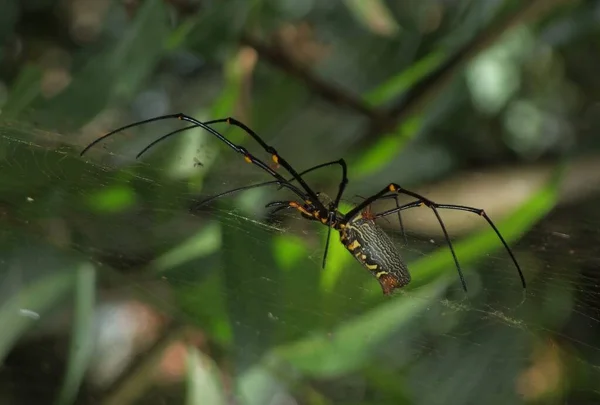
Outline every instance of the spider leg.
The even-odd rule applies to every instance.
[[[342,179],[338,191],[337,203],[333,203],[329,208],[328,223],[329,228],[321,267],[325,268],[329,245],[332,224],[335,219],[336,210],[346,185],[348,181],[347,176],[347,167],[344,159],[339,159],[314,166],[299,173],[300,176],[321,168],[337,164],[342,167]],[[221,197],[241,191],[270,185],[279,184],[281,189],[283,186],[279,181],[275,180],[232,189],[208,198],[195,205],[192,209],[196,209],[201,206]],[[289,201],[276,201],[268,204],[266,207],[277,207],[270,212],[273,214],[285,209],[292,208]],[[313,216],[309,216],[302,212],[302,216],[307,219],[316,220]],[[292,182],[295,178],[290,178],[287,182]],[[153,145],[149,145],[143,152]],[[316,192],[317,197],[321,194]],[[157,142],[156,140],[153,144]]]
[[[398,199],[398,195],[396,194],[392,194],[388,195],[385,195],[379,198],[379,200],[388,199],[394,199],[397,210],[397,215],[401,232],[403,236],[404,242],[406,244],[408,243],[406,234],[402,219],[400,212],[407,208],[400,209],[400,205]],[[364,200],[367,198],[359,195],[355,195],[358,197],[363,199]],[[372,206],[368,206],[366,209],[370,214],[370,207]],[[381,216],[377,215],[373,218],[376,219],[380,217]]]
[[[112,131],[106,134],[95,140],[89,144],[80,152],[80,156],[82,156],[91,148],[105,139],[115,134],[130,128],[138,126],[157,121],[179,118],[179,114],[171,114],[167,115],[164,115],[126,125]]]
[[[327,218],[328,231],[325,244],[325,248],[322,263],[322,268],[325,268],[331,233],[331,229],[336,218],[338,207],[348,182],[347,173],[347,165],[344,159],[337,160],[324,163],[305,170],[298,175],[301,176],[309,172],[325,167],[337,164],[341,166],[342,172],[342,178],[340,182],[335,200],[331,202],[328,208],[328,220]],[[316,193],[318,197],[320,193]]]
[[[269,145],[256,133],[246,125],[232,117],[207,121],[204,125],[219,123],[226,123],[240,128],[253,138],[265,151],[271,155],[273,162],[280,165],[289,172],[294,179],[300,184],[313,203],[322,213],[326,213],[326,207],[321,203],[316,194],[298,173],[277,151],[274,147]],[[243,147],[235,145],[226,139],[222,135],[220,136],[230,147],[247,156],[248,152]],[[275,173],[272,169],[268,168],[274,173]]]
[[[273,180],[264,182],[232,189],[216,195],[210,197],[196,204],[196,206],[200,206],[218,198],[241,191],[272,185],[278,184],[281,186],[277,189],[283,189],[286,186],[281,185],[281,182],[277,180]],[[333,161],[317,165],[303,171],[299,173],[301,176],[312,171],[328,166],[336,164],[342,164],[343,159]],[[138,154],[138,157],[153,145],[158,141],[155,141]],[[176,132],[180,132],[189,128],[196,127],[194,126],[181,129],[165,136],[173,134]],[[288,178],[286,182],[292,182],[296,179],[292,178]],[[315,194],[319,197],[320,193],[316,192]]]
[[[459,205],[445,204],[439,204],[434,202],[419,194],[403,188],[397,184],[392,183],[379,192],[368,198],[345,215],[343,220],[348,221],[363,210],[367,206],[389,193],[394,193],[407,195],[417,199],[418,201],[386,211],[375,216],[378,217],[383,217],[403,210],[421,205],[425,205],[433,211],[441,227],[457,268],[461,282],[465,291],[467,290],[465,281],[452,244],[443,221],[439,215],[438,208],[442,209],[459,210],[475,213],[485,218],[500,240],[511,258],[517,270],[524,289],[526,286],[526,282],[521,269],[513,253],[495,225],[483,209]]]
[[[275,213],[288,208],[294,208],[298,210],[304,218],[312,220],[320,220],[313,213],[309,211],[303,206],[294,201],[275,201],[267,204],[266,207],[275,207],[276,208],[270,212]],[[329,248],[329,244],[331,233],[332,225],[336,215],[335,210],[329,210],[328,219],[321,219],[321,222],[328,225],[328,229],[324,253],[322,261],[322,268],[325,268],[326,264],[326,260],[328,253]]]
[[[466,282],[455,252],[445,226],[436,208],[433,203],[424,197],[412,195],[416,193],[409,192],[394,184],[390,184],[390,185],[378,193],[368,198],[345,215],[345,219],[349,220],[367,206],[373,202],[385,196],[389,192],[395,192],[401,194],[405,194],[417,198],[419,202],[425,204],[432,209],[441,227],[456,266],[463,289],[467,291]],[[393,213],[401,211],[397,208],[386,211],[386,215],[389,215]],[[418,206],[418,204],[414,204],[413,206]],[[383,217],[385,215],[381,215],[378,217]]]
[[[197,208],[221,197],[238,192],[261,187],[278,184],[278,188],[279,190],[285,187],[278,180],[274,180],[241,187],[229,190],[210,197],[202,201],[195,204],[193,208]],[[330,165],[339,164],[342,159],[338,160],[316,165],[299,173],[300,176],[310,172]],[[139,157],[159,141],[160,139],[153,142],[149,145],[136,156]],[[163,136],[163,138],[188,129],[194,128],[197,126],[190,126],[173,132]],[[295,178],[289,178],[286,182],[293,182]],[[317,198],[320,193],[316,192]]]
[[[295,201],[291,200],[286,200],[284,201],[274,201],[269,203],[265,205],[266,208],[270,208],[275,207],[272,213],[280,211],[286,209],[293,208],[297,210],[307,219],[316,220],[314,214],[308,210],[301,204]]]
[[[344,170],[345,164],[346,166],[344,159],[339,159],[332,161],[316,165],[303,171],[299,173],[298,172],[299,176],[302,176],[308,173],[318,169],[330,166],[337,164],[341,165],[343,170]],[[296,178],[289,178],[288,180],[289,182],[293,182]],[[318,193],[316,193],[317,195],[318,197]]]
[[[166,134],[150,143],[136,155],[136,159],[138,159],[150,149],[158,143],[165,140],[166,139],[179,133],[182,132],[195,128],[199,128],[199,126],[197,125],[192,125],[187,127],[178,129]]]
[[[278,184],[281,185],[281,182],[275,180],[272,181],[264,182],[236,188],[214,195],[193,205],[192,210],[199,208],[201,206],[205,205],[210,202],[224,196],[238,192],[247,190],[266,186],[270,185],[274,185]]]
[[[524,276],[520,267],[512,251],[505,240],[502,236],[500,232],[491,219],[487,214],[484,209],[459,205],[449,204],[436,204],[438,208],[443,209],[464,211],[474,213],[484,218],[493,230],[504,246],[506,250],[511,258],[517,269],[522,283],[523,288],[526,288],[526,282]]]
[[[175,134],[194,127],[200,127],[207,131],[238,153],[244,156],[245,161],[254,165],[260,168],[278,180],[282,186],[288,188],[296,194],[303,200],[307,199],[307,194],[310,198],[315,200],[314,203],[323,213],[327,210],[318,199],[314,193],[302,179],[298,177],[295,171],[290,172],[300,183],[306,191],[306,193],[299,188],[290,183],[282,176],[271,168],[265,163],[251,154],[247,149],[231,142],[220,133],[207,124],[221,122],[225,120],[216,120],[203,123],[192,117],[181,113],[160,116],[130,124],[119,128],[97,139],[84,148],[80,154],[82,155],[99,142],[113,135],[129,128],[161,120],[176,119],[192,123],[192,126],[179,130],[173,131],[161,137],[152,143],[153,146],[162,141]],[[265,144],[260,137],[252,132],[249,132],[252,136],[267,152],[271,152],[273,160],[277,163],[279,157],[275,149]],[[282,165],[287,168],[290,165],[282,159]]]
[[[298,176],[301,176],[315,170],[337,164],[341,166],[342,170],[342,178],[338,188],[338,192],[334,201],[328,206],[328,215],[327,224],[329,228],[325,244],[325,248],[322,263],[322,268],[325,268],[329,245],[332,225],[336,218],[336,212],[348,182],[347,173],[347,166],[344,159],[339,159],[314,166],[299,173]],[[279,208],[272,212],[277,212],[283,208]],[[287,180],[291,183],[295,178]],[[264,183],[255,186],[258,187],[262,185],[267,185]],[[320,193],[316,192],[315,195],[318,197]],[[309,219],[315,219],[313,216]],[[402,228],[402,223],[400,221],[401,226]],[[239,189],[232,191],[238,191]]]

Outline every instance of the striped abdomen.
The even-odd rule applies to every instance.
[[[403,287],[409,283],[411,279],[409,272],[398,251],[389,236],[372,220],[359,215],[348,222],[345,226],[340,229],[340,233],[341,241],[351,254],[368,270],[376,277],[380,284],[385,295],[390,294],[394,289]]]

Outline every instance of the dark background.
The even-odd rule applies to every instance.
[[[555,0],[286,1],[102,0],[31,0],[0,3],[0,399],[2,403],[109,404],[440,404],[597,403],[600,360],[599,215],[600,158],[599,111],[600,2]],[[341,208],[343,212],[393,181],[439,202],[485,208],[515,252],[528,283],[525,293],[509,256],[484,220],[466,212],[442,212],[470,289],[465,294],[436,218],[426,207],[405,211],[406,243],[394,216],[379,221],[407,261],[414,281],[404,289],[384,298],[377,282],[345,250],[333,231],[327,268],[320,269],[327,229],[292,212],[269,215],[266,202],[294,197],[287,192],[265,187],[227,197],[192,211],[193,203],[218,192],[271,179],[199,128],[176,135],[135,160],[136,154],[158,137],[183,125],[174,119],[124,131],[79,157],[84,146],[119,126],[158,115],[184,112],[202,121],[233,116],[252,127],[299,171],[342,156],[348,162],[350,182]],[[316,191],[335,196],[340,173],[334,166],[305,176]],[[214,127],[270,164],[272,159],[243,132],[223,124]],[[376,213],[394,205],[385,200],[372,206]]]

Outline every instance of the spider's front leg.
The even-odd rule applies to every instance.
[[[299,211],[303,218],[311,220],[319,220],[318,210],[315,209],[311,210],[311,205],[302,205],[295,201],[291,200],[285,200],[283,201],[274,201],[269,203],[265,205],[265,208],[275,208],[269,214],[274,214],[280,211],[293,208]]]

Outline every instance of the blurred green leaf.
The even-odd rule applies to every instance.
[[[322,291],[332,291],[342,275],[344,270],[348,268],[348,264],[353,262],[355,259],[351,256],[343,245],[339,241],[339,233],[332,230],[326,266],[321,272],[320,287]],[[348,212],[352,207],[351,205],[342,202],[339,207],[340,212]],[[322,232],[322,246],[325,247],[327,232]]]
[[[271,240],[273,231],[270,227],[259,226],[253,221],[241,220],[237,218],[222,228],[223,234],[221,256],[223,267],[224,292],[234,337],[233,345],[236,367],[244,368],[256,361],[262,353],[273,345],[277,323],[274,318],[281,310],[280,301],[283,272],[278,269],[271,254],[261,254],[261,252],[270,252]]]
[[[151,263],[150,268],[156,272],[163,272],[199,257],[206,256],[219,250],[221,246],[221,228],[217,222],[210,222],[197,233],[189,239],[181,243],[169,251],[160,256]]]
[[[239,51],[230,56],[226,61],[224,68],[225,84],[218,99],[212,104],[211,111],[211,115],[214,117],[225,117],[231,115],[238,100],[241,93],[241,88],[243,77],[243,73],[242,57]]]
[[[187,386],[186,405],[194,405],[215,404],[213,405],[227,404],[227,402],[219,374],[218,369],[212,360],[193,347],[188,347],[186,360],[187,366]]]
[[[11,88],[5,103],[1,109],[1,115],[2,119],[13,119],[26,109],[38,96],[41,90],[42,69],[37,65],[29,64],[23,67]]]
[[[238,52],[232,55],[226,60],[224,68],[225,83],[224,87],[217,98],[212,103],[208,115],[212,120],[216,117],[225,117],[231,115],[231,112],[235,110],[241,93],[242,79],[242,70],[241,66],[240,53]],[[191,177],[190,184],[190,188],[197,190],[201,189],[205,175],[218,157],[222,146],[215,147],[209,146],[221,143],[215,139],[213,135],[202,129],[188,131],[186,137],[182,137],[180,142],[181,148],[190,151],[195,150],[203,154],[199,161],[202,163],[201,170],[196,170],[197,175]],[[233,142],[239,142],[248,138],[239,132],[235,132],[233,137],[227,136]],[[206,110],[203,108],[194,115],[200,117],[207,115]],[[191,173],[191,169],[189,165],[187,170],[179,170],[180,173]],[[207,146],[205,139],[210,139],[214,142]],[[225,132],[230,128],[226,125]],[[190,140],[193,146],[190,148]]]
[[[58,270],[54,273],[38,280],[24,287],[12,297],[7,298],[0,307],[0,324],[4,330],[0,335],[0,365],[3,361],[18,340],[24,334],[38,322],[37,317],[41,317],[52,307],[65,297],[74,284],[77,272],[72,267],[62,271]]]
[[[396,133],[383,136],[373,145],[358,158],[354,165],[356,175],[359,178],[375,174],[392,161],[401,152],[405,145],[414,135],[418,133],[422,123],[422,115],[417,115],[406,120],[398,126]]]
[[[290,397],[285,384],[280,379],[282,375],[277,375],[271,370],[279,368],[274,363],[282,363],[270,358],[264,362],[258,363],[243,372],[236,381],[236,392],[237,396],[243,405],[260,405],[273,403],[273,398],[278,398],[281,402],[286,403],[285,399]],[[270,363],[267,365],[262,363]]]
[[[200,281],[178,285],[177,280],[171,280],[172,284],[176,289],[176,294],[178,302],[178,306],[182,311],[190,316],[197,324],[202,326],[203,330],[216,342],[224,346],[232,344],[233,334],[229,313],[226,304],[227,298],[224,293],[224,285],[222,273],[214,270]]]
[[[397,126],[395,130],[379,138],[377,142],[362,154],[355,163],[356,173],[362,177],[374,174],[381,170],[394,159],[398,156],[407,141],[411,140],[420,130],[424,122],[424,113],[418,112],[410,116],[404,118]],[[441,66],[447,58],[447,52],[439,50],[429,54],[365,95],[365,100],[374,107],[380,107],[389,101],[398,99],[406,92]]]
[[[180,48],[184,45],[185,41],[189,35],[193,30],[198,22],[195,18],[190,18],[180,24],[168,37],[165,43],[165,50],[172,51]]]
[[[345,0],[344,3],[356,19],[358,21],[365,27],[374,33],[385,36],[391,36],[395,34],[399,31],[400,27],[386,4],[383,0]]]
[[[68,405],[74,402],[89,365],[94,345],[95,334],[94,325],[94,315],[96,280],[94,267],[88,264],[83,264],[77,269],[75,287],[74,318],[70,346],[70,350],[65,378],[56,402],[57,405]]]
[[[164,46],[170,32],[165,5],[162,0],[149,0],[143,2],[137,11],[132,25],[118,41],[115,46],[91,58],[83,68],[75,74],[69,86],[56,96],[47,100],[38,99],[36,106],[36,118],[49,128],[60,128],[64,130],[77,130],[100,112],[112,97],[124,100],[130,100],[154,69],[164,51]]]
[[[113,77],[114,95],[127,100],[134,96],[140,86],[151,74],[163,53],[172,29],[168,20],[168,10],[164,1],[160,0],[145,0],[137,11],[134,22],[109,55],[107,67],[118,74]]]
[[[365,101],[371,105],[377,107],[396,99],[411,88],[418,82],[426,77],[441,65],[447,59],[447,52],[440,50],[429,53],[427,56],[415,62],[399,73],[369,92],[364,97]]]
[[[276,235],[273,239],[273,250],[274,258],[279,268],[286,270],[291,268],[303,258],[306,257],[307,251],[304,240],[301,238],[291,235],[284,234],[286,235]]]
[[[291,344],[275,349],[274,355],[282,358],[307,375],[315,377],[333,377],[350,373],[359,369],[369,360],[378,346],[395,331],[400,329],[421,313],[426,310],[432,301],[438,300],[449,282],[449,277],[444,277],[420,289],[409,297],[396,297],[357,317],[344,323],[330,333],[319,333]]]
[[[134,205],[137,199],[134,188],[124,185],[112,185],[90,193],[86,198],[88,206],[95,211],[110,213],[120,212]]]

